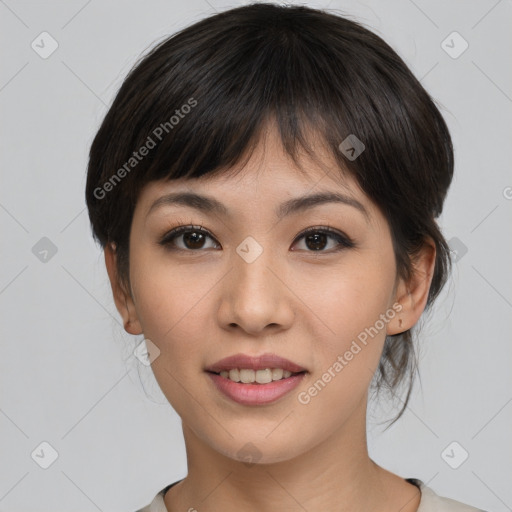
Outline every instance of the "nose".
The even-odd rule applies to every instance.
[[[286,283],[286,277],[282,265],[278,265],[270,251],[263,251],[253,262],[234,252],[232,259],[232,269],[223,281],[221,291],[221,302],[218,312],[218,320],[223,328],[229,330],[239,328],[249,334],[256,335],[263,333],[267,330],[273,333],[287,329],[292,325],[295,314],[293,302],[295,296]]]

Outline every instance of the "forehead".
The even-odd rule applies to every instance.
[[[257,195],[256,191],[265,191],[264,199],[274,197],[278,199],[284,195],[303,193],[320,187],[324,190],[343,191],[361,199],[366,195],[346,169],[340,169],[339,163],[327,148],[325,142],[313,131],[308,132],[308,143],[314,152],[311,157],[301,146],[297,148],[297,164],[282,146],[278,130],[274,121],[269,121],[258,140],[247,161],[242,157],[243,164],[218,169],[199,178],[183,178],[151,182],[141,191],[140,198],[150,200],[165,192],[186,190],[207,191],[228,194],[235,191],[239,196],[251,197]]]

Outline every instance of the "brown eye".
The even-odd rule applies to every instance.
[[[305,242],[307,247],[312,250],[320,250],[324,248],[328,242],[329,236],[324,233],[315,233],[305,236]]]
[[[304,239],[304,243],[308,252],[335,252],[347,248],[354,247],[355,245],[352,240],[338,232],[328,227],[318,227],[314,228],[310,228],[299,236],[298,240]],[[330,240],[336,242],[332,251],[324,250],[329,243]]]
[[[199,227],[193,226],[181,226],[171,231],[165,235],[159,243],[160,245],[170,248],[168,249],[187,250],[193,251],[212,247],[205,247],[205,243],[207,239],[214,240],[209,233],[200,226]]]
[[[205,236],[202,232],[195,231],[191,232],[184,232],[183,237],[184,244],[187,248],[192,249],[201,249],[204,244]]]

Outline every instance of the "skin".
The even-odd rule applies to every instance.
[[[415,271],[408,283],[397,278],[391,236],[386,218],[348,175],[341,175],[321,142],[314,146],[322,166],[302,154],[301,162],[308,175],[303,177],[283,150],[274,127],[269,128],[245,167],[235,176],[225,174],[190,180],[151,182],[142,190],[135,209],[130,238],[130,289],[118,277],[114,244],[105,247],[105,260],[116,304],[129,334],[142,334],[159,348],[160,354],[151,365],[161,389],[182,420],[188,463],[188,477],[167,492],[164,500],[168,511],[295,511],[299,510],[416,512],[420,502],[420,491],[402,478],[377,465],[367,454],[366,415],[368,389],[382,352],[386,334],[397,334],[415,325],[425,307],[435,262],[435,245],[428,239],[415,262]],[[309,370],[299,387],[272,404],[244,407],[217,392],[204,368],[222,358],[240,352],[253,355],[271,351]],[[301,404],[296,396],[317,381],[350,346],[360,332],[371,326],[397,302],[403,307],[308,404]],[[342,203],[326,203],[279,220],[273,210],[285,200],[326,190],[341,192],[358,200],[367,209],[369,220],[357,209]],[[192,191],[219,199],[232,215],[208,214],[187,206],[166,205],[146,215],[155,200],[169,192]],[[328,225],[355,241],[356,247],[340,249],[336,239],[327,238],[319,250],[298,235],[306,228]],[[202,225],[213,237],[191,246],[181,234],[174,242],[181,251],[158,245],[159,240],[174,227],[181,225]],[[237,254],[236,247],[249,235],[263,247],[262,255],[249,264]],[[248,466],[237,452],[250,441],[258,449],[259,460]]]

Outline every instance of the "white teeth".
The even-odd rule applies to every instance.
[[[268,368],[263,370],[241,369],[232,369],[228,371],[226,370],[220,372],[220,376],[227,378],[235,382],[264,384],[290,377],[292,372],[278,368],[272,369]]]
[[[229,374],[229,379],[234,381],[236,382],[240,382],[240,374],[238,369],[232,369],[228,372],[224,372]],[[227,378],[227,375],[226,376]]]
[[[272,372],[272,379],[274,380],[278,380],[282,378],[283,376],[283,369],[282,369],[278,368],[280,369],[273,369]]]
[[[255,378],[257,383],[264,384],[271,382],[272,382],[273,378],[271,369],[265,369],[263,370],[258,370],[257,369]]]
[[[255,371],[251,369],[241,369],[240,372],[240,379],[242,383],[250,383],[255,382]]]

